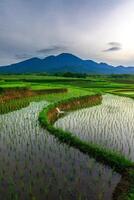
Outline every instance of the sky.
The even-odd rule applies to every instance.
[[[134,66],[134,0],[0,0],[0,66],[22,61],[34,57],[38,57],[43,58],[49,55],[56,55],[65,52],[74,54],[84,59],[91,59],[98,62],[105,62],[117,66],[117,65]]]

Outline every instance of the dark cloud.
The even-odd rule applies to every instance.
[[[108,53],[102,53],[105,55],[102,55],[99,49],[114,50],[118,50],[115,47],[121,48],[118,43],[121,40],[117,37],[117,41],[113,37],[117,28],[117,35],[120,35],[120,30],[117,25],[118,25],[115,21],[116,14],[119,18],[116,22],[121,23],[121,27],[123,30],[122,21],[125,19],[122,17],[124,1],[126,7],[126,0],[112,0],[108,1],[104,0],[40,0],[0,0],[0,65],[6,65],[18,61],[32,57],[39,57],[43,58],[48,55],[53,55],[65,52],[73,53],[85,59],[89,58],[100,60],[109,61]],[[104,47],[103,44],[107,43],[109,42],[108,46]],[[115,12],[122,13],[118,16]],[[115,60],[114,55],[111,59]],[[126,22],[129,18],[129,14],[126,20]]]
[[[113,47],[109,48],[105,50],[104,51],[104,52],[117,51],[121,50],[121,47]]]
[[[122,43],[116,42],[109,42],[108,45],[115,46],[119,46],[120,48],[121,44]]]
[[[103,51],[103,52],[107,52],[118,51],[122,49],[121,44],[122,43],[116,42],[109,42],[108,44],[110,47],[104,50]]]
[[[41,49],[37,51],[37,53],[44,54],[55,53],[59,51],[63,51],[68,49],[66,48],[68,47],[55,45],[53,46],[49,46],[51,47]]]
[[[52,46],[51,46],[47,48],[40,49],[34,52],[32,53],[34,54],[21,53],[23,54],[19,53],[21,54],[16,54],[14,58],[18,60],[28,59],[35,56],[39,56],[39,57],[45,54],[48,54],[46,55],[51,54],[65,51],[66,49],[67,51],[67,47],[63,46],[54,45]]]
[[[26,54],[16,54],[15,57],[17,60],[27,59],[32,57],[32,55]]]

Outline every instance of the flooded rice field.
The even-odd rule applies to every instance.
[[[40,127],[38,120],[38,113],[49,103],[41,101],[43,102],[32,103],[26,108],[8,114],[0,115],[0,199],[5,200],[12,199],[27,200],[31,199],[36,200],[79,200],[112,200],[112,193],[115,187],[120,180],[120,175],[111,170],[109,167],[100,164],[93,159],[73,148],[71,148],[64,144],[60,144],[50,133]],[[82,139],[90,139],[90,135],[86,129],[92,125],[86,127],[87,119],[89,123],[91,119],[89,117],[92,110],[88,109],[70,114],[70,115],[58,122],[63,126],[62,122],[66,119],[67,128],[71,129],[74,133],[79,134]],[[94,127],[97,129],[98,124],[94,123],[90,132],[92,136]],[[82,125],[81,130],[84,130],[78,133],[76,128],[80,128],[80,124]],[[97,121],[95,112],[93,118]],[[96,133],[94,132],[94,137]]]
[[[134,100],[126,97],[121,97],[113,95],[108,94],[103,96],[103,100],[101,105],[72,112],[68,113],[65,117],[59,119],[55,124],[56,127],[59,127],[65,130],[68,130],[79,137],[83,140],[95,143],[107,148],[117,151],[133,161],[134,161]]]

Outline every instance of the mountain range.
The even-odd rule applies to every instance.
[[[134,74],[134,67],[129,67],[119,66],[115,67],[111,65],[109,65],[105,63],[98,63],[91,60],[84,60],[74,55],[67,53],[63,53],[56,56],[49,56],[44,59],[41,59],[36,57],[17,63],[5,66],[1,66],[0,69],[0,74],[9,73],[9,74],[18,73],[39,73],[44,72],[48,73],[65,72],[85,73],[92,74]]]

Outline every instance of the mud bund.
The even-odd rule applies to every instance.
[[[67,144],[68,145],[78,149],[82,152],[88,154],[93,157],[98,161],[104,164],[109,166],[117,172],[121,174],[122,176],[120,183],[117,186],[113,194],[113,200],[134,200],[134,163],[127,159],[123,156],[119,154],[106,149],[101,147],[98,145],[83,141],[76,136],[71,133],[67,131],[63,131],[62,129],[55,128],[53,125],[56,120],[64,115],[58,113],[57,108],[58,106],[58,109],[65,112],[85,108],[99,105],[102,101],[102,96],[98,94],[97,95],[89,96],[84,96],[61,101],[57,103],[53,104],[50,105],[41,112],[39,116],[39,120],[42,126],[46,129],[52,134],[59,139],[59,141]]]

